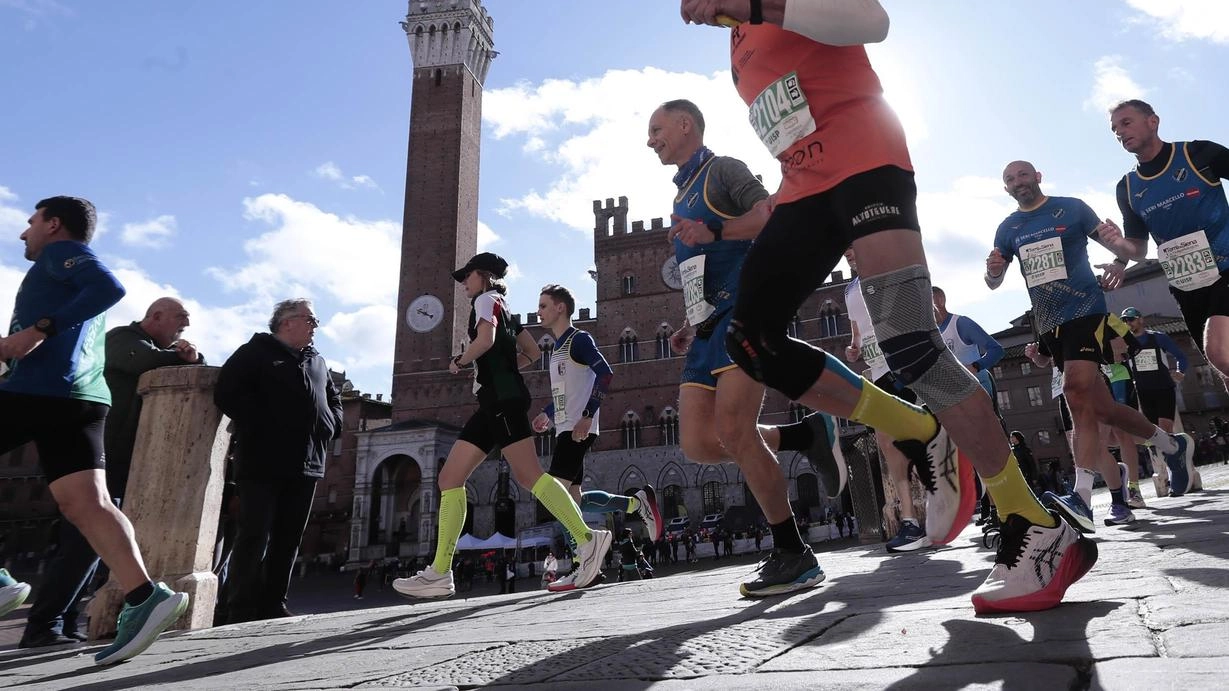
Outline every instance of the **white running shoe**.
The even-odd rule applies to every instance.
[[[971,597],[977,614],[1035,611],[1049,609],[1058,605],[1069,586],[1088,572],[1097,560],[1097,544],[1083,536],[1055,513],[1050,513],[1059,524],[1053,528],[1045,528],[1015,514],[1008,516],[1002,527],[1000,544],[991,573]]]
[[[405,597],[425,599],[444,598],[453,596],[455,592],[453,570],[440,574],[434,570],[433,565],[429,565],[412,577],[395,579],[392,585],[394,590]]]
[[[638,502],[638,507],[636,513],[644,522],[650,539],[656,541],[661,538],[664,526],[657,503],[655,489],[647,483],[644,488],[637,491],[634,495]]]
[[[612,536],[610,532],[605,530],[591,530],[591,540],[578,548],[577,555],[579,562],[579,566],[567,575],[548,585],[548,591],[557,592],[577,589],[597,583],[605,557],[611,546]]]
[[[898,441],[893,443],[906,456],[926,491],[926,534],[932,545],[945,545],[954,540],[970,521],[977,499],[972,467],[967,461],[962,462],[956,446],[952,443],[945,428],[939,426],[935,436],[924,445],[919,441]]]

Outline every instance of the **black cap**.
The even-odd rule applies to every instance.
[[[497,278],[504,278],[509,264],[503,258],[496,254],[488,252],[483,252],[474,256],[462,267],[451,274],[457,282],[463,282],[468,274],[474,270],[481,270],[489,272]]]

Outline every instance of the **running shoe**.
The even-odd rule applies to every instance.
[[[21,606],[27,598],[31,591],[31,585],[18,581],[12,577],[6,569],[0,568],[0,616],[7,614]]]
[[[931,543],[924,530],[913,520],[902,520],[897,535],[887,543],[886,549],[890,552],[909,552],[928,547]]]
[[[764,597],[784,594],[814,587],[824,580],[826,576],[809,546],[804,544],[802,552],[791,552],[775,548],[757,567],[758,574],[755,578],[740,585],[740,593],[746,597]]]
[[[894,441],[895,446],[906,456],[926,491],[926,534],[933,545],[944,545],[950,543],[969,523],[977,501],[973,470],[971,464],[961,456],[945,430],[941,425],[932,439],[924,445],[919,440]]]
[[[1117,464],[1121,481],[1120,488],[1121,499],[1124,503],[1129,502],[1129,476],[1127,467],[1125,463],[1119,462]]]
[[[433,565],[429,565],[411,577],[394,579],[392,586],[396,592],[407,597],[419,599],[436,599],[452,597],[455,593],[454,575],[451,569],[441,574],[434,570]]]
[[[1134,522],[1135,518],[1129,507],[1122,504],[1111,504],[1109,514],[1104,520],[1105,526],[1126,525]]]
[[[1192,490],[1195,474],[1193,459],[1195,446],[1189,435],[1183,433],[1170,435],[1179,448],[1173,454],[1162,454],[1170,475],[1170,496],[1178,497]]]
[[[1060,495],[1047,491],[1041,497],[1040,502],[1044,507],[1058,512],[1083,534],[1091,534],[1095,532],[1095,525],[1091,508],[1087,505],[1077,493],[1073,493],[1066,495]]]
[[[812,467],[816,472],[829,498],[836,498],[842,493],[846,485],[848,477],[847,465],[840,447],[840,440],[836,432],[835,424],[830,416],[821,411],[807,416],[803,420],[812,431],[812,443],[806,453],[808,459]]]
[[[1135,509],[1144,509],[1148,507],[1137,485],[1133,487],[1128,486],[1128,499],[1127,503],[1130,508]]]
[[[649,536],[654,542],[661,539],[664,526],[657,502],[654,488],[650,485],[646,484],[644,488],[637,491],[634,495],[638,502],[636,513],[644,522]]]
[[[162,632],[176,621],[189,606],[189,594],[175,592],[163,583],[154,585],[154,592],[142,603],[136,606],[124,605],[118,617],[116,638],[111,644],[95,655],[95,663],[99,665],[109,665],[131,658],[147,649]]]
[[[1055,513],[1050,514],[1058,523],[1053,529],[1033,524],[1021,515],[1010,514],[1004,522],[995,562],[988,577],[972,596],[972,603],[977,614],[1023,612],[1049,609],[1058,605],[1069,586],[1088,572],[1097,561],[1097,546],[1089,539],[1084,537]]]
[[[593,530],[590,541],[578,547],[577,552],[579,564],[573,571],[561,578],[551,583],[547,587],[548,591],[557,592],[572,590],[596,584],[602,569],[602,564],[611,546],[612,538],[610,531],[602,530]]]

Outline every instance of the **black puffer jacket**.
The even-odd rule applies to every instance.
[[[238,477],[267,479],[296,476],[323,477],[330,439],[340,436],[342,428],[342,409],[339,395],[330,378],[325,360],[312,346],[296,352],[268,333],[258,333],[236,351],[221,368],[214,395],[215,403],[233,420],[238,440]]]

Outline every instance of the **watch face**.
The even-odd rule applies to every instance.
[[[443,305],[440,299],[430,294],[424,294],[414,299],[407,310],[406,317],[407,326],[416,332],[423,333],[431,331],[441,323],[444,311]]]
[[[671,255],[663,264],[661,268],[661,276],[664,283],[673,290],[682,290],[682,282],[676,256]]]

